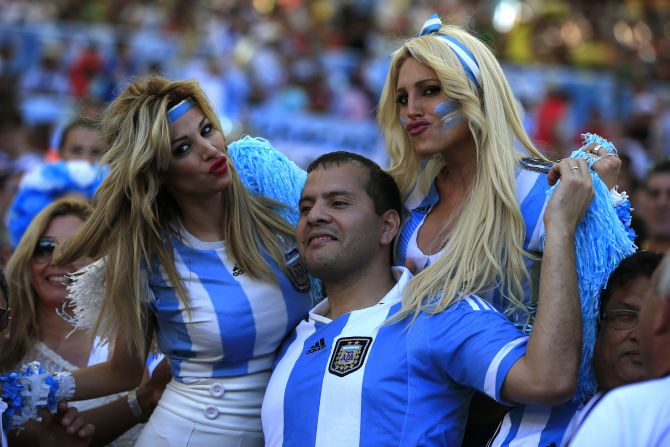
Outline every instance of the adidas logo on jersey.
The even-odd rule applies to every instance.
[[[235,264],[233,270],[232,274],[235,278],[236,277],[245,273],[241,268],[240,266],[236,265]]]
[[[325,349],[326,346],[324,338],[322,338],[312,346],[309,349],[306,353],[306,354],[310,354],[316,352],[320,350]]]

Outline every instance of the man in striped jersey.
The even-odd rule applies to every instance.
[[[300,200],[300,213],[296,241],[309,271],[322,280],[329,297],[314,308],[283,345],[263,403],[262,422],[267,446],[460,445],[472,391],[478,389],[500,402],[553,404],[569,399],[575,389],[581,341],[580,313],[572,240],[576,226],[593,196],[590,175],[583,160],[565,159],[559,167],[562,180],[545,211],[546,238],[538,309],[533,334],[527,338],[485,300],[475,296],[464,297],[442,312],[430,315],[429,310],[399,322],[387,322],[401,307],[403,287],[411,280],[411,273],[402,267],[391,267],[391,248],[400,224],[400,196],[393,180],[372,162],[355,154],[336,152],[319,157],[308,168],[309,175]]]

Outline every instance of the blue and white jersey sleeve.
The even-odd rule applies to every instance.
[[[436,318],[427,317],[427,347],[436,365],[458,384],[479,390],[497,401],[502,402],[501,392],[504,381],[509,371],[516,361],[525,354],[528,337],[523,334],[489,303],[485,300],[473,295],[453,305],[448,312],[444,312]]]
[[[265,139],[246,136],[241,139],[232,143],[228,147],[228,152],[234,164],[236,170],[242,182],[253,194],[267,197],[287,205],[287,207],[277,211],[281,216],[295,226],[299,217],[298,208],[298,201],[307,176],[306,172],[300,168],[282,153],[276,149]]]
[[[525,235],[523,247],[526,251],[533,252],[541,252],[543,248],[541,242],[544,237],[545,230],[543,221],[544,211],[547,205],[549,198],[548,191],[550,187],[547,180],[547,174],[528,170],[520,168],[517,172],[516,177],[516,187],[519,206],[525,225]]]

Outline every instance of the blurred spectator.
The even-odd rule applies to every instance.
[[[570,122],[570,98],[566,91],[558,88],[551,88],[546,94],[545,98],[537,105],[537,117],[536,128],[534,139],[539,148],[543,151],[548,158],[555,160],[562,158],[568,155],[572,149],[572,142],[575,133]]]
[[[660,103],[658,112],[654,119],[652,130],[653,160],[660,160],[670,158],[670,96],[666,94],[659,99]]]
[[[573,141],[574,147],[580,147],[582,144],[582,139],[581,135],[585,133],[595,133],[609,140],[612,140],[611,130],[608,123],[604,118],[598,106],[595,105],[590,107],[586,121],[575,134]]]
[[[101,132],[94,121],[84,118],[78,118],[68,124],[63,130],[60,139],[58,150],[61,160],[83,160],[93,164],[98,163],[102,157],[106,149],[104,140]]]
[[[636,136],[636,132],[635,128],[629,125],[624,125],[625,132],[623,137],[617,143],[617,148],[620,155],[626,155],[629,159],[631,171],[635,178],[639,181],[644,180],[651,163],[651,159],[650,155],[640,139]]]
[[[67,77],[64,73],[61,63],[61,59],[60,50],[55,46],[45,48],[38,65],[30,68],[23,77],[21,83],[21,88],[28,94],[39,94],[62,95],[69,93],[70,89]]]
[[[70,84],[71,91],[75,97],[80,98],[87,96],[92,96],[100,98],[104,96],[105,90],[104,82],[101,76],[104,66],[104,60],[96,44],[91,42],[82,51],[75,59],[69,70]]]
[[[624,259],[612,273],[605,288],[601,294],[599,331],[596,341],[593,361],[599,392],[582,408],[578,411],[569,424],[564,437],[563,444],[571,440],[581,423],[593,407],[603,396],[607,392],[620,386],[645,380],[649,377],[641,364],[638,331],[637,327],[640,310],[644,301],[651,290],[651,277],[663,258],[661,253],[646,251],[640,251]]]
[[[646,375],[654,379],[616,389],[604,396],[587,416],[570,445],[575,447],[600,445],[607,446],[670,446],[670,399],[666,399],[670,392],[670,263],[666,257],[654,273],[651,282],[651,288],[641,308],[637,332],[641,362]]]
[[[643,217],[646,230],[646,238],[642,244],[642,248],[662,252],[667,252],[670,248],[670,160],[665,160],[655,165],[649,172],[647,176],[644,188]]]
[[[374,112],[375,106],[370,95],[365,89],[362,68],[358,67],[352,74],[346,78],[338,89],[339,93],[333,95],[335,103],[333,109],[334,113],[347,119],[362,121],[363,120],[374,119]]]
[[[13,43],[8,40],[0,41],[0,90],[14,87],[16,85],[19,75],[19,71],[14,52],[15,52]]]
[[[66,196],[78,198],[89,201],[102,181],[96,166],[82,160],[66,161],[62,160],[54,163],[49,163],[31,171],[22,178],[7,215],[7,222],[12,246],[16,246],[34,217],[44,208],[59,198]]]
[[[127,41],[123,38],[119,38],[114,45],[114,51],[108,56],[104,62],[104,70],[103,68],[105,89],[103,98],[107,103],[115,97],[118,87],[126,84],[139,72],[139,65],[134,57]]]

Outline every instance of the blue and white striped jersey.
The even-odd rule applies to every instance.
[[[377,305],[357,310],[333,320],[324,317],[328,310],[327,299],[314,308],[307,320],[301,322],[282,348],[263,403],[262,422],[267,446],[383,446],[460,445],[471,395],[475,388],[500,401],[503,382],[512,365],[524,354],[527,338],[485,300],[472,295],[433,317],[422,313],[409,328],[406,320],[395,324],[384,324],[385,320],[400,309],[402,290],[412,276],[405,268],[394,268],[397,284]]]
[[[433,181],[427,193],[422,192],[418,186],[413,190],[404,203],[404,222],[396,248],[396,264],[404,266],[407,260],[412,261],[419,272],[429,265],[443,253],[444,249],[433,255],[426,255],[421,252],[416,243],[417,234],[426,217],[440,199]],[[529,252],[541,253],[541,240],[544,235],[543,213],[548,201],[547,193],[549,188],[546,174],[523,169],[518,169],[516,177],[516,189],[521,211],[526,227],[526,233],[523,249]],[[495,305],[500,311],[506,311],[507,303],[502,299],[499,289],[479,293],[483,297]],[[526,265],[535,283],[539,282],[539,262],[527,257]],[[515,315],[511,317],[514,322],[520,326],[524,325],[527,317],[523,314]],[[526,298],[530,304],[530,292],[528,284]]]
[[[169,357],[174,379],[187,382],[193,379],[236,376],[271,370],[276,351],[283,339],[305,315],[311,306],[310,293],[298,291],[276,265],[270,264],[279,282],[258,280],[240,269],[228,255],[224,242],[202,242],[181,227],[182,240],[173,239],[176,267],[189,295],[190,317],[163,271],[157,264],[148,276],[149,287],[154,296],[149,305],[156,317],[158,343],[161,351]]]
[[[565,429],[578,405],[567,403],[556,407],[544,406],[518,406],[511,409],[504,419],[492,446],[509,446],[515,440],[522,443],[512,445],[535,446],[547,446],[554,442],[558,445]],[[518,169],[516,177],[516,190],[521,212],[526,226],[526,234],[524,242],[524,249],[529,252],[540,253],[542,248],[540,242],[545,230],[543,220],[544,211],[549,198],[547,193],[550,188],[547,182],[547,174],[523,169]],[[434,182],[427,194],[423,194],[416,188],[405,202],[407,220],[403,227],[397,246],[397,263],[404,263],[406,259],[411,259],[419,270],[425,268],[428,257],[419,252],[417,256],[416,234],[428,213],[440,200]],[[506,305],[497,289],[480,295],[503,312]],[[535,282],[539,282],[539,266],[537,261],[527,258],[525,263]],[[513,317],[520,326],[525,320]],[[526,293],[526,298],[530,304],[530,293]]]

